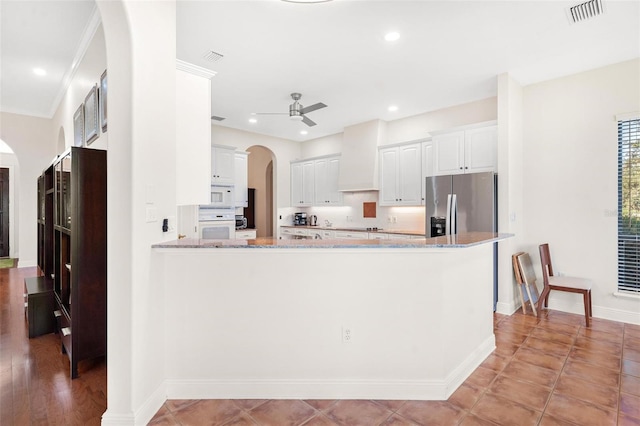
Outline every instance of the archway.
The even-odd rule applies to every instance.
[[[8,256],[15,259],[19,257],[18,243],[19,213],[18,207],[19,197],[19,179],[20,171],[18,158],[11,147],[4,141],[0,138],[0,169],[6,169],[8,177],[8,212],[9,217],[8,230]]]
[[[248,161],[248,186],[255,189],[255,221],[257,237],[265,237],[274,236],[276,227],[274,223],[275,211],[275,205],[274,200],[275,194],[273,182],[275,181],[274,170],[275,155],[270,149],[263,146],[251,146],[246,150],[250,153]]]

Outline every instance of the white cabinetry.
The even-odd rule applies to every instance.
[[[443,175],[495,171],[496,163],[497,133],[497,127],[493,125],[444,133],[433,136],[434,150],[434,175]]]
[[[254,229],[243,229],[239,230],[235,230],[235,239],[255,239],[256,237],[256,230]]]
[[[207,204],[210,199],[210,183],[208,178],[211,168],[210,158],[211,144],[211,85],[210,78],[214,75],[211,71],[177,60],[176,82],[176,205]]]
[[[379,149],[380,171],[380,205],[384,206],[393,205],[420,205],[422,198],[422,186],[421,182],[422,170],[422,150],[421,143],[413,143],[404,145],[382,148]]]
[[[433,176],[434,172],[434,154],[433,143],[430,139],[429,141],[422,142],[421,150],[422,156],[422,163],[421,186],[421,204],[424,205],[425,203],[426,191],[426,177]]]
[[[315,184],[314,205],[342,205],[342,194],[338,189],[338,181],[340,169],[340,156],[325,158],[314,160],[314,180]]]
[[[234,170],[235,162],[235,149],[231,147],[213,145],[211,148],[211,183],[214,184],[233,185],[235,176]]]
[[[291,206],[311,206],[314,201],[314,164],[313,160],[308,160],[291,164]]]
[[[248,207],[248,157],[249,153],[245,152],[235,152],[235,159],[234,170],[235,178],[234,182],[235,188],[235,207]]]
[[[334,238],[339,239],[368,239],[368,232],[350,231],[342,231],[336,230],[335,233]]]

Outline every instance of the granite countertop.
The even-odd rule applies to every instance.
[[[387,234],[397,234],[402,235],[421,236],[425,236],[424,232],[417,231],[413,230],[409,230],[387,229],[379,228],[375,229],[363,227],[342,227],[312,226],[308,225],[304,226],[300,225],[282,225],[279,227],[293,228],[297,229],[320,230],[346,231],[355,232],[375,232]]]
[[[511,237],[513,234],[504,234],[484,232],[472,232],[450,236],[443,236],[431,238],[419,239],[324,239],[320,240],[308,239],[285,239],[261,238],[246,240],[213,240],[185,239],[163,242],[152,245],[152,248],[168,249],[185,248],[259,248],[268,249],[291,248],[463,248],[497,241]]]

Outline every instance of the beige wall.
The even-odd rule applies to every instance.
[[[617,287],[617,129],[616,115],[640,110],[640,59],[629,61],[525,87],[523,106],[524,139],[523,158],[523,201],[525,214],[524,233],[526,247],[534,259],[539,259],[538,245],[545,242],[550,244],[555,270],[568,275],[579,275],[591,278],[594,282],[593,295],[594,315],[629,321],[640,322],[640,300],[630,300],[612,296]],[[559,309],[582,312],[578,295],[551,293],[550,305]]]

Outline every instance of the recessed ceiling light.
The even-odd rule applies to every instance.
[[[47,74],[45,69],[39,68],[34,68],[33,71],[33,73],[39,76],[43,76]]]
[[[308,133],[308,131],[304,130],[300,131],[300,134],[303,135],[307,135]]]
[[[398,106],[394,105],[392,105],[388,107],[388,111],[391,112],[396,112],[398,110]]]
[[[400,38],[400,34],[397,32],[389,32],[384,36],[385,40],[390,42],[392,41],[396,41]]]
[[[248,121],[253,124],[257,123],[257,119],[253,118],[250,118]]]

